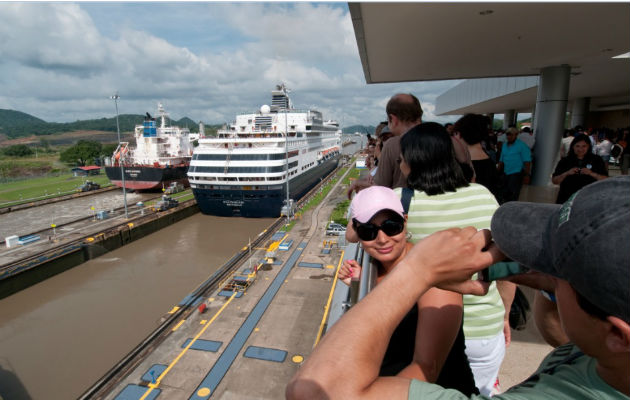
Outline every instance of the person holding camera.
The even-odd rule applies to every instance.
[[[530,272],[510,277],[513,281],[520,276],[520,283],[555,293],[561,323],[571,341],[553,350],[529,378],[493,398],[504,400],[543,399],[568,400],[581,399],[626,400],[630,399],[630,269],[630,248],[625,245],[630,234],[630,224],[618,224],[630,218],[630,177],[624,176],[608,179],[585,187],[573,198],[562,205],[538,203],[510,202],[503,205],[494,213],[491,224],[492,232],[471,227],[450,229],[434,233],[416,244],[381,283],[332,326],[287,386],[286,395],[288,400],[339,399],[447,400],[490,399],[485,396],[468,396],[432,383],[398,377],[379,377],[378,371],[392,332],[419,297],[432,287],[479,295],[487,291],[487,283],[469,279],[473,274],[501,260],[504,254],[529,268]],[[601,204],[606,204],[620,213],[611,213]]]
[[[593,154],[591,142],[588,136],[584,134],[580,134],[573,139],[567,156],[559,161],[552,175],[552,183],[560,185],[560,190],[556,202],[558,204],[562,204],[573,194],[583,187],[596,181],[607,178],[608,174],[604,162],[600,156]]]

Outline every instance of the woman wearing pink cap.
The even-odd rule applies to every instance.
[[[394,332],[390,340],[380,371],[381,376],[402,376],[440,384],[444,387],[456,389],[467,395],[478,393],[464,350],[464,338],[462,328],[462,295],[433,287],[419,299]],[[407,241],[406,220],[400,198],[395,192],[388,188],[380,186],[372,186],[357,193],[350,206],[351,222],[354,234],[377,268],[377,284],[403,259],[412,245]],[[352,277],[360,274],[361,268],[355,260],[347,260],[340,269],[338,278],[348,285]]]

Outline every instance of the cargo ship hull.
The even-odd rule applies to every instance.
[[[123,166],[125,183],[125,188],[130,190],[147,191],[158,191],[170,185],[171,182],[181,182],[184,186],[188,186],[188,182],[187,175],[188,165],[158,167],[150,166]],[[121,188],[123,187],[120,166],[106,166],[105,170],[108,177],[113,184]]]

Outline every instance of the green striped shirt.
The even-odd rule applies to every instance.
[[[407,224],[407,229],[412,235],[412,242],[416,242],[433,233],[442,230],[455,227],[473,226],[479,229],[490,229],[491,218],[498,205],[493,195],[482,185],[472,183],[467,187],[461,188],[454,192],[430,196],[420,191],[415,191],[410,203]],[[490,287],[489,292],[484,296],[463,295],[464,309],[464,333],[467,339],[477,339],[494,337],[502,331],[505,309],[494,281]],[[402,192],[401,187],[393,190],[400,196]]]

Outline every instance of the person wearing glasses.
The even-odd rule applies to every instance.
[[[401,158],[400,169],[407,178],[407,183],[414,192],[409,204],[408,220],[407,224],[412,235],[411,241],[415,243],[437,231],[457,227],[473,226],[478,229],[489,229],[492,217],[498,205],[494,195],[483,185],[468,182],[454,154],[453,144],[447,132],[441,124],[430,122],[418,126],[409,131],[401,140]],[[506,346],[510,341],[509,312],[516,288],[514,284],[508,282],[502,283],[501,293],[493,281],[487,294],[483,296],[464,295],[463,300],[464,333],[466,338],[466,352],[480,393],[487,396],[499,390],[497,382],[498,372],[504,356]]]
[[[467,395],[478,393],[469,364],[464,351],[464,339],[462,327],[462,296],[457,293],[431,287],[414,305],[397,327],[390,341],[379,371],[379,376],[398,376],[417,379],[442,385],[444,387],[455,389]],[[376,285],[385,278],[406,255],[413,245],[407,239],[406,223],[400,198],[392,189],[381,186],[373,186],[359,192],[354,198],[351,204],[351,219],[354,231],[365,252],[370,255],[373,264],[377,269]],[[354,260],[345,260],[337,277],[349,286],[351,279],[357,279],[362,271],[360,265]]]
[[[482,294],[487,288],[487,283],[471,279],[471,275],[501,260],[506,255],[529,268],[530,272],[509,277],[531,287],[555,292],[560,320],[571,342],[552,350],[527,379],[491,399],[512,400],[574,400],[579,399],[626,400],[630,398],[630,278],[630,248],[626,245],[630,232],[630,224],[618,222],[630,220],[630,177],[622,176],[599,181],[585,187],[563,205],[517,202],[504,203],[494,214],[491,222],[492,232],[471,227],[453,228],[435,233],[420,241],[385,279],[329,329],[287,386],[286,397],[290,400],[368,399],[417,400],[489,400],[487,396],[466,396],[430,383],[396,377],[378,377],[377,372],[389,337],[410,306],[429,288],[436,286],[465,293]]]

